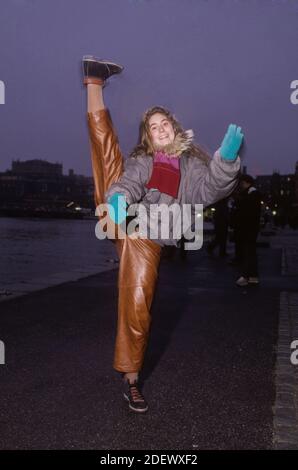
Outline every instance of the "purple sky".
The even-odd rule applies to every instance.
[[[136,142],[140,116],[147,107],[158,104],[168,106],[186,128],[193,128],[197,140],[213,153],[220,144],[229,123],[235,123],[242,126],[246,140],[244,163],[252,174],[271,174],[275,168],[282,173],[293,173],[298,155],[298,106],[290,103],[290,83],[298,78],[297,46],[298,42],[298,0],[41,0],[1,0],[0,19],[0,78],[6,85],[5,104],[0,106],[0,172],[10,168],[12,159],[42,158],[52,162],[62,162],[64,174],[72,167],[76,173],[91,175],[91,167],[86,119],[86,93],[81,83],[81,58],[83,54],[91,54],[117,61],[125,67],[123,74],[113,78],[105,90],[106,105],[110,108],[123,152],[126,156]]]

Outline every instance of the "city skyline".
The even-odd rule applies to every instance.
[[[10,163],[10,167],[3,170],[0,170],[0,174],[12,171],[12,167],[14,162],[20,162],[22,163],[26,162],[39,161],[49,163],[53,165],[62,165],[62,174],[66,176],[73,172],[77,176],[83,176],[89,178],[93,178],[92,174],[80,174],[76,172],[74,168],[65,168],[65,167],[62,161],[54,160],[56,161],[51,161],[47,159],[39,158],[35,158],[31,157],[26,159],[18,158],[12,159]],[[282,176],[295,175],[297,171],[298,165],[298,160],[297,160],[294,167],[292,171],[284,173],[281,172],[277,169],[272,169],[271,173],[263,173],[257,174],[254,176],[270,176],[274,174],[279,174]],[[242,165],[241,172],[248,174],[250,174],[249,169],[246,165]]]

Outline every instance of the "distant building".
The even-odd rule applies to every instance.
[[[256,177],[256,185],[264,197],[264,198],[268,204],[274,204],[287,201],[286,202],[291,205],[296,201],[296,179],[294,174],[281,175],[275,171],[272,175],[261,175]]]
[[[15,205],[27,206],[64,207],[72,202],[83,207],[87,207],[94,208],[94,193],[93,178],[81,175],[76,175],[71,168],[68,175],[63,175],[63,164],[53,163],[38,159],[33,160],[21,161],[17,160],[12,162],[11,170],[0,173],[0,206]]]
[[[263,199],[264,209],[271,211],[274,215],[276,224],[284,226],[287,223],[294,228],[298,228],[298,163],[297,161],[294,174],[281,175],[275,170],[272,175],[261,175],[256,177],[256,185],[262,195]]]
[[[32,160],[20,161],[21,160],[12,161],[12,167],[11,171],[16,175],[45,176],[47,177],[52,176],[62,176],[63,169],[63,165],[58,163],[51,163],[43,160],[37,159]]]

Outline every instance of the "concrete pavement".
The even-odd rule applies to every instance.
[[[145,395],[149,403],[149,412],[141,417],[130,412],[121,394],[120,375],[112,369],[117,303],[116,288],[117,270],[110,270],[82,279],[55,286],[1,303],[1,326],[0,339],[5,343],[5,365],[0,365],[1,388],[0,427],[1,431],[0,448],[5,449],[237,449],[270,449],[286,445],[286,440],[278,440],[276,423],[277,397],[277,379],[280,330],[279,315],[282,295],[298,295],[297,274],[282,273],[283,246],[277,243],[269,248],[259,248],[261,286],[248,288],[237,288],[234,283],[238,273],[222,259],[209,258],[204,249],[189,254],[185,262],[177,258],[162,261],[158,286],[152,311],[152,330],[143,373]],[[291,433],[295,431],[295,418],[291,417]]]

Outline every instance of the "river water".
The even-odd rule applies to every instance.
[[[5,289],[13,290],[15,286],[22,282],[30,281],[32,279],[45,278],[50,275],[69,272],[73,270],[80,269],[88,271],[88,267],[96,268],[97,264],[108,263],[117,258],[116,252],[112,243],[107,240],[98,240],[95,235],[96,220],[41,219],[37,218],[0,218],[0,290]]]

